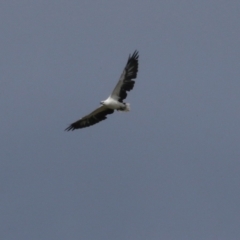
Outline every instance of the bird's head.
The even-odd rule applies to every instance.
[[[104,101],[101,101],[100,104],[103,105],[104,105]]]

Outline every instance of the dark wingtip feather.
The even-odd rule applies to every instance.
[[[76,129],[76,128],[72,126],[72,123],[71,125],[67,127],[64,131],[72,131]]]
[[[139,57],[139,51],[137,50],[136,49],[132,55],[132,58],[136,59],[137,61]]]

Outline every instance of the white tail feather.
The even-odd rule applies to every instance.
[[[126,103],[125,107],[126,105],[126,107],[124,111],[128,112],[129,110],[130,112],[130,104],[128,103]]]

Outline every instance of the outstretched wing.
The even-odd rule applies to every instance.
[[[133,89],[135,82],[133,79],[134,79],[137,77],[138,67],[138,62],[139,54],[137,50],[131,55],[133,56],[129,55],[129,57],[127,63],[119,80],[111,95],[111,97],[120,102],[122,102],[127,96],[127,91],[129,91]]]
[[[111,109],[110,109],[105,106],[101,106],[88,115],[75,122],[71,124],[69,124],[71,125],[64,130],[67,131],[68,131],[88,127],[97,123],[101,121],[106,119],[108,114],[111,114],[115,111]]]

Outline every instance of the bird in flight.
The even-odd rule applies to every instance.
[[[129,56],[127,63],[122,73],[118,82],[110,96],[105,100],[100,102],[101,106],[94,110],[94,111],[73,123],[68,126],[65,130],[68,131],[72,131],[76,129],[79,129],[91,126],[103,120],[107,119],[107,114],[112,114],[115,110],[120,111],[126,111],[124,112],[130,111],[130,104],[122,101],[127,97],[127,92],[132,90],[134,86],[135,82],[133,79],[136,79],[138,70],[138,62],[139,54],[136,49],[133,54]]]

